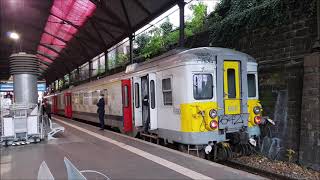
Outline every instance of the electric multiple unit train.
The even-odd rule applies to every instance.
[[[249,148],[249,141],[253,139],[257,140],[260,134],[259,124],[263,121],[261,116],[262,108],[258,99],[257,64],[255,59],[248,55],[231,49],[208,47],[203,47],[185,50],[173,50],[163,55],[141,63],[137,63],[127,66],[126,71],[115,74],[52,94],[45,97],[52,103],[52,112],[63,116],[95,122],[99,122],[96,103],[100,94],[104,94],[106,104],[105,109],[105,125],[118,128],[123,133],[133,136],[144,133],[152,134],[164,140],[164,142],[177,144],[181,147],[192,148],[205,153],[216,159],[225,159],[230,157],[230,152],[233,145],[240,145],[243,151]]]

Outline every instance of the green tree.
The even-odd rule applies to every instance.
[[[144,33],[136,37],[135,41],[137,45],[138,46],[136,51],[137,51],[139,55],[144,47],[145,49],[145,47],[149,42],[151,38],[148,34]]]
[[[173,24],[170,22],[168,17],[167,17],[165,22],[163,22],[160,26],[160,27],[162,31],[163,36],[165,36],[169,34],[172,30],[173,28]]]
[[[207,16],[207,6],[201,2],[200,3],[192,5],[189,7],[192,11],[193,16],[192,17],[191,21],[186,23],[188,27],[192,32],[193,33],[197,33],[202,31],[204,26],[205,21]]]

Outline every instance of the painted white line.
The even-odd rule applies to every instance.
[[[194,171],[190,169],[184,167],[180,165],[174,163],[162,158],[149,153],[134,147],[118,141],[112,139],[99,134],[80,127],[66,122],[60,119],[54,117],[52,118],[64,124],[69,126],[86,133],[99,139],[106,141],[115,145],[121,148],[129,151],[135,154],[152,161],[158,164],[166,167],[192,179],[206,179],[215,180],[212,178]]]

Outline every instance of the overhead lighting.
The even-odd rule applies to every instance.
[[[18,40],[20,37],[18,33],[14,32],[9,32],[8,35],[9,33],[9,38],[13,39],[14,40]]]

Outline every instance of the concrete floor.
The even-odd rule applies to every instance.
[[[186,179],[204,177],[215,179],[261,179],[261,177],[227,167],[159,146],[112,132],[108,131],[99,131],[98,128],[88,125],[58,117],[61,120],[69,124],[65,124],[59,121],[58,123],[66,128],[65,132],[59,135],[57,139],[42,143],[13,147],[1,147],[0,175],[0,179],[36,179],[41,162],[45,161],[49,168],[55,179],[67,179],[67,174],[63,159],[65,156],[80,170],[91,170],[98,171],[106,175],[112,179]],[[89,179],[99,179],[103,178],[101,175],[88,173],[84,175]],[[89,134],[74,127],[79,127],[92,134]],[[109,142],[101,138],[105,137],[113,140]],[[96,134],[100,138],[95,137]],[[70,123],[73,127],[69,126]],[[149,157],[150,153],[152,157]]]

